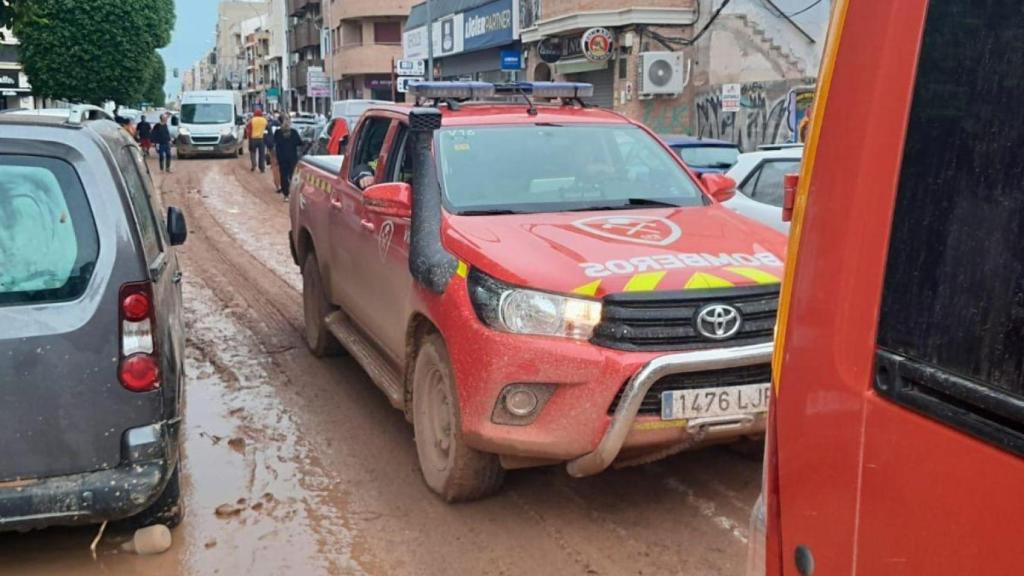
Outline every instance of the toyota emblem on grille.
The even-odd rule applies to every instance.
[[[742,318],[738,310],[732,306],[721,304],[711,304],[704,307],[698,312],[696,320],[696,328],[699,333],[706,338],[714,340],[724,340],[732,337],[740,330],[742,323]]]

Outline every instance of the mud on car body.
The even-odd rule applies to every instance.
[[[178,209],[168,208],[166,223],[155,210],[152,182],[138,146],[111,120],[87,120],[102,117],[98,108],[78,106],[64,116],[0,116],[0,297],[0,434],[0,531],[129,519],[138,527],[157,522],[172,526],[181,520],[178,445],[184,377],[180,274],[173,246],[185,241],[185,221]]]
[[[293,255],[303,269],[307,343],[316,354],[331,353],[341,343],[413,423],[421,467],[427,484],[448,501],[476,498],[498,489],[505,469],[563,463],[575,477],[598,473],[613,463],[646,461],[704,443],[760,434],[764,428],[772,341],[785,237],[718,205],[735,192],[734,182],[717,173],[698,180],[648,129],[614,113],[583,106],[579,97],[593,89],[585,84],[531,83],[508,88],[482,83],[428,83],[417,85],[417,97],[436,100],[436,106],[370,108],[355,129],[339,175],[302,162],[296,177],[301,185],[291,204]],[[463,102],[506,90],[556,100],[550,104]],[[363,179],[367,166],[375,166],[372,186]]]

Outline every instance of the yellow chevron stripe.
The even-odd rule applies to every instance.
[[[685,286],[685,289],[705,289],[716,288],[733,287],[734,284],[722,278],[708,273],[700,272],[696,272],[689,280]]]
[[[460,260],[458,263],[457,269],[456,271],[457,275],[463,278],[467,278],[469,270],[466,262]]]
[[[777,284],[781,282],[780,278],[772,274],[756,268],[744,267],[730,267],[725,269],[733,273],[747,278],[763,285],[772,284]]]
[[[601,283],[601,280],[596,280],[581,286],[571,291],[575,294],[592,297],[595,296],[598,289]]]
[[[624,289],[625,292],[639,292],[652,291],[656,289],[659,283],[666,274],[663,270],[658,272],[649,272],[639,273],[635,275],[629,280]]]

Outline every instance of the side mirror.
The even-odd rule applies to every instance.
[[[730,177],[723,174],[713,173],[706,173],[701,178],[702,183],[709,194],[718,202],[725,202],[733,198],[736,193],[736,182]]]
[[[236,122],[235,122],[237,126],[243,126],[247,123],[246,122],[243,116],[239,115],[237,116],[236,117]]]
[[[412,188],[408,183],[398,182],[396,183],[387,183],[371,186],[363,192],[363,204],[367,211],[378,215],[399,218],[411,218],[412,206]]]
[[[170,122],[172,126],[179,126],[180,122],[179,118],[176,116],[172,116]]]
[[[784,176],[783,192],[784,190],[782,212],[782,220],[789,223],[792,219],[795,203],[796,192],[799,185],[799,174],[791,173]]]
[[[185,243],[188,234],[186,221],[183,213],[177,208],[172,206],[167,209],[167,232],[171,246],[178,246]]]

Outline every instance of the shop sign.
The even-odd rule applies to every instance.
[[[522,70],[522,52],[518,49],[507,49],[501,51],[501,70]]]
[[[741,84],[736,83],[722,84],[721,112],[739,112],[741,109]]]
[[[403,32],[403,55],[405,59],[424,59],[428,57],[427,42],[427,30],[424,26]]]
[[[548,37],[541,40],[538,44],[537,49],[538,55],[542,61],[551,64],[558,62],[562,58],[564,48],[562,38],[558,37]]]
[[[20,70],[16,69],[0,69],[0,89],[5,90],[11,90],[20,88]]]
[[[463,51],[474,51],[486,48],[504,45],[511,43],[518,37],[518,14],[514,0],[498,0],[468,11],[463,14],[464,25]]]
[[[609,60],[612,56],[613,35],[608,29],[598,27],[587,30],[581,38],[581,45],[583,53],[587,60],[595,62],[601,62]]]

